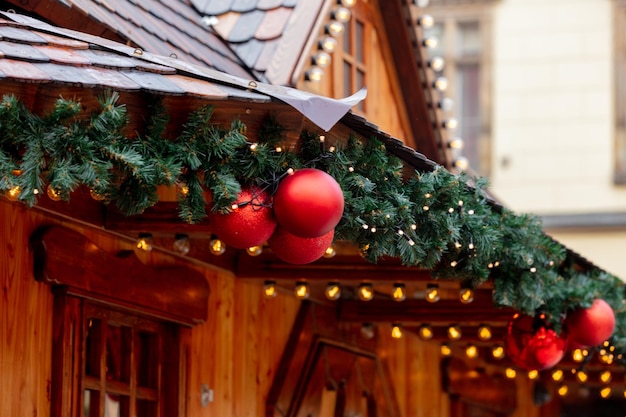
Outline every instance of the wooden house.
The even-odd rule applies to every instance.
[[[450,129],[455,123],[442,108],[441,84],[422,50],[433,40],[422,38],[420,9],[408,1],[94,1],[6,1],[0,17],[0,83],[4,97],[0,109],[0,249],[0,394],[0,416],[522,416],[577,415],[600,402],[623,408],[621,352],[626,349],[621,321],[622,282],[545,235],[534,217],[514,214],[494,201],[480,183],[463,174]],[[243,219],[246,231],[217,229],[224,219],[212,209],[243,210],[252,205],[236,199],[242,186],[264,187],[275,197],[284,178],[310,167],[329,172],[343,190],[343,214],[328,242],[317,236],[269,243],[223,246],[224,234],[261,234]],[[617,328],[605,347],[590,349],[580,362],[568,355],[549,369],[528,373],[500,355],[513,314],[545,311],[557,323],[561,315],[598,297],[607,299],[617,311]],[[561,387],[588,392],[584,404],[559,396]],[[313,223],[314,213],[288,206],[287,216],[301,212]],[[611,386],[613,395],[601,400],[600,389]],[[323,198],[323,189],[310,186],[309,193]],[[273,208],[264,203],[248,217]]]

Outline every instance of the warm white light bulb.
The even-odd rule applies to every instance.
[[[338,300],[341,296],[341,288],[338,282],[333,282],[329,283],[325,290],[325,294],[328,299],[331,300]]]
[[[264,295],[268,298],[272,298],[276,297],[277,293],[276,282],[274,281],[265,281],[264,286]]]
[[[306,71],[305,74],[305,80],[308,81],[315,82],[319,82],[322,80],[324,73],[322,69],[318,67],[312,67]]]
[[[406,298],[406,289],[404,284],[400,283],[395,283],[392,292],[392,296],[393,300],[400,302],[400,301],[404,301]]]

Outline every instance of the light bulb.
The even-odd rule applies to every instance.
[[[268,298],[272,298],[276,297],[277,293],[277,289],[275,281],[268,280],[264,282],[264,288],[263,286],[264,295]]]
[[[327,36],[320,40],[319,44],[319,48],[328,53],[331,53],[335,51],[338,45],[338,44],[337,40],[333,37],[331,36]]]
[[[579,348],[572,350],[572,360],[576,362],[582,362],[584,359],[584,357],[582,349],[577,349]]]
[[[450,118],[448,119],[443,121],[441,126],[447,129],[456,129],[458,126],[458,120],[454,118]]]
[[[607,386],[601,389],[600,392],[601,397],[605,399],[610,397],[611,393],[611,388]]]
[[[454,100],[448,97],[445,97],[440,100],[437,105],[440,109],[447,112],[452,110],[454,105]]]
[[[436,56],[431,58],[428,62],[428,66],[434,71],[438,72],[443,70],[445,66],[445,59],[440,56]]]
[[[307,283],[302,281],[298,281],[300,282],[296,282],[295,290],[295,294],[297,298],[302,300],[308,298],[310,294],[309,287]]]
[[[223,254],[226,250],[226,246],[223,241],[217,238],[215,238],[210,240],[209,245],[209,250],[212,255],[216,255],[218,256]]]
[[[313,63],[317,66],[323,68],[327,67],[329,65],[331,61],[331,57],[329,53],[322,51],[318,51],[313,57]]]
[[[527,375],[530,380],[536,380],[539,376],[539,372],[536,370],[530,370]]]
[[[400,301],[404,301],[406,298],[406,288],[404,284],[402,283],[395,283],[391,294],[393,300],[400,302]]]
[[[459,137],[455,137],[448,142],[448,148],[453,149],[459,149],[457,150],[463,149],[464,145],[464,141],[460,138]]]
[[[90,195],[93,200],[98,201],[104,201],[106,198],[106,196],[102,193],[94,189],[90,189]]]
[[[374,329],[374,327],[372,323],[363,323],[360,330],[361,334],[364,338],[369,340],[373,338],[375,334]]]
[[[434,26],[435,21],[432,15],[426,14],[422,16],[420,16],[417,20],[417,24],[421,26],[426,29],[431,28]]]
[[[345,27],[343,23],[335,20],[336,21],[332,21],[325,26],[326,33],[335,37],[338,37],[345,29]]]
[[[372,300],[374,296],[374,293],[372,285],[368,283],[361,283],[358,290],[358,295],[361,300],[366,301]]]
[[[419,337],[423,340],[429,340],[433,338],[434,334],[432,329],[428,324],[427,326],[426,324],[419,327],[418,332]]]
[[[261,255],[263,251],[263,249],[261,245],[257,245],[246,248],[246,250],[247,254],[254,257]]]
[[[351,17],[351,13],[349,9],[346,7],[337,7],[332,13],[332,18],[340,22],[345,23],[349,21]]]
[[[606,370],[602,372],[599,377],[602,382],[605,383],[609,383],[612,379],[612,375],[610,371],[608,370]]]
[[[515,369],[508,367],[507,369],[506,367],[505,373],[506,377],[510,379],[514,379],[515,378],[517,374],[515,370]]]
[[[462,337],[462,333],[460,327],[457,325],[453,325],[448,328],[447,334],[448,332],[448,338],[451,340],[458,340]]]
[[[569,390],[567,385],[562,385],[558,387],[557,392],[559,396],[563,397],[567,395],[568,391]]]
[[[581,370],[576,373],[576,377],[579,382],[583,383],[587,381],[588,377],[588,376],[585,372]]]
[[[177,252],[183,255],[188,254],[191,248],[191,244],[188,235],[184,234],[176,234],[175,239],[173,243],[173,249]]]
[[[459,297],[460,301],[464,304],[468,304],[472,302],[474,299],[474,291],[470,288],[462,288],[459,293]]]
[[[434,303],[440,300],[440,295],[438,286],[435,284],[429,284],[427,285],[426,296],[426,300],[429,302]]]
[[[434,37],[428,37],[422,40],[422,44],[424,47],[431,48],[436,48],[438,44],[438,39]]]
[[[339,0],[338,3],[345,7],[351,8],[352,7],[355,5],[357,0]]]
[[[436,78],[433,83],[433,87],[439,91],[442,92],[446,90],[448,86],[448,79],[445,77],[441,76],[441,77]]]
[[[14,186],[6,191],[6,197],[11,201],[18,201],[19,197],[21,193],[21,188],[18,186]]]
[[[551,373],[551,377],[553,381],[558,382],[562,381],[564,377],[564,374],[562,370],[560,369],[556,369]]]
[[[505,354],[505,351],[502,345],[496,345],[492,347],[491,352],[493,358],[496,359],[500,359],[504,358]]]
[[[462,171],[463,171],[467,170],[469,166],[469,162],[467,158],[463,157],[459,157],[453,162],[454,167]],[[497,266],[497,263],[493,265]]]
[[[140,233],[138,239],[136,243],[136,247],[140,250],[144,251],[149,252],[152,250],[152,235],[148,233]]]
[[[333,258],[335,255],[336,257],[336,250],[331,246],[329,246],[326,250],[323,255],[324,258]]]
[[[183,197],[184,197],[188,196],[189,192],[189,188],[187,184],[184,182],[180,182],[178,183],[177,184],[177,190],[179,194]]]
[[[322,80],[324,73],[322,69],[318,67],[312,67],[306,71],[305,74],[305,80],[308,81],[315,82],[319,82]]]
[[[392,326],[391,334],[392,338],[398,339],[402,338],[402,330],[400,324],[394,323]]]
[[[332,282],[327,285],[327,286],[325,290],[325,294],[328,299],[331,300],[338,300],[341,296],[341,288],[338,282]]]
[[[440,348],[440,354],[445,357],[450,356],[452,353],[451,347],[446,344],[442,344]]]
[[[465,350],[465,353],[468,358],[472,359],[477,357],[478,355],[478,348],[474,345],[468,345]]]
[[[478,329],[478,338],[483,341],[490,340],[492,336],[492,332],[491,328],[487,325],[480,325]]]

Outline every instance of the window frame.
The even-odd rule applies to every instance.
[[[614,183],[617,185],[626,185],[626,74],[623,73],[626,71],[626,0],[616,0],[614,4],[614,11],[613,15],[614,23],[614,79],[615,87],[614,104],[615,108],[614,123]]]

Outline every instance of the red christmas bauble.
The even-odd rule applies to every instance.
[[[589,347],[598,346],[611,337],[615,327],[615,315],[613,310],[607,302],[601,299],[596,299],[589,308],[579,308],[567,314],[565,322],[569,337],[574,344],[584,347]]]
[[[312,238],[325,235],[338,224],[342,216],[344,208],[344,199],[342,191],[336,180],[328,174],[320,170],[308,168],[296,171],[283,179],[278,185],[273,202],[275,215],[279,224],[291,234],[304,238]]]
[[[277,224],[271,207],[269,194],[254,187],[242,189],[235,203],[236,207],[226,214],[218,213],[211,213],[210,218],[214,233],[227,245],[235,248],[242,249],[254,246],[261,245],[268,240],[276,228]]]
[[[518,314],[509,322],[505,339],[505,348],[507,356],[519,367],[526,370],[541,370],[550,368],[554,366],[563,358],[567,345],[566,337],[558,335],[555,331],[551,329],[540,319],[525,315]]]
[[[334,233],[334,229],[319,237],[311,238],[304,238],[293,235],[281,226],[278,226],[275,232],[268,240],[268,244],[276,256],[285,262],[293,264],[305,264],[310,263],[322,257],[333,241]]]

